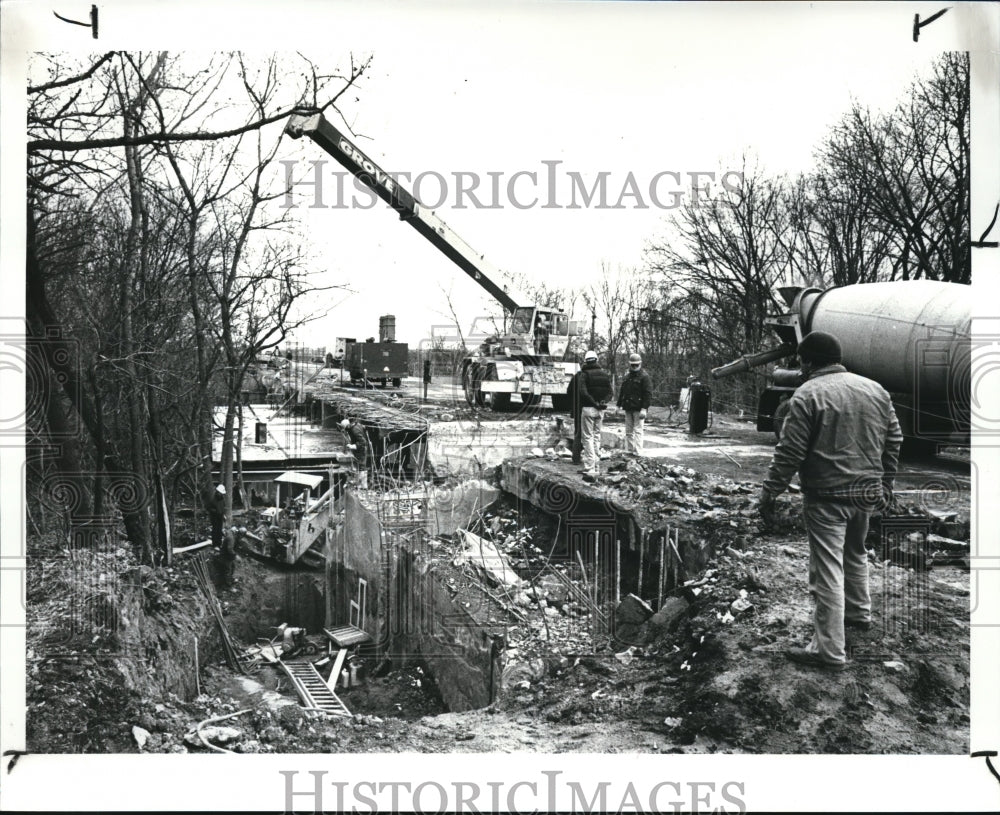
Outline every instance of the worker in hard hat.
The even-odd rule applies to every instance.
[[[589,350],[585,353],[583,366],[576,380],[575,396],[580,406],[580,416],[582,449],[583,477],[584,481],[596,481],[599,475],[600,443],[604,412],[613,393],[610,377],[599,365],[596,351]]]
[[[226,501],[226,487],[222,484],[218,484],[213,490],[206,495],[204,501],[211,525],[211,538],[213,547],[220,548],[223,542],[223,526],[225,521]]]
[[[363,489],[368,489],[368,464],[369,442],[364,429],[356,419],[345,418],[340,423],[341,430],[345,435],[348,449],[353,455],[358,474],[358,486]]]
[[[651,377],[642,369],[642,359],[638,353],[632,353],[629,358],[629,371],[622,380],[616,405],[624,411],[625,421],[625,446],[627,452],[641,454],[643,447],[643,438],[644,424],[652,397]]]

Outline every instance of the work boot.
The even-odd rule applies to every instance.
[[[785,654],[788,659],[800,665],[811,667],[830,672],[841,672],[846,670],[848,666],[846,662],[833,662],[825,660],[818,654],[805,648],[800,648],[796,647],[785,650]]]
[[[591,471],[587,471],[583,473],[582,477],[585,482],[592,483],[596,482],[598,480],[599,474]]]
[[[863,632],[866,632],[871,630],[873,624],[871,620],[845,620],[845,629],[852,629]]]

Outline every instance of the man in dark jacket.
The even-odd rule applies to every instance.
[[[815,602],[813,638],[806,647],[787,650],[788,658],[800,664],[837,672],[846,669],[845,627],[867,630],[871,625],[871,606],[865,543],[871,512],[890,503],[902,437],[891,399],[881,384],[847,371],[841,363],[841,345],[833,335],[817,331],[804,337],[797,348],[805,381],[788,401],[789,409],[760,497],[760,513],[769,525],[773,520],[775,497],[786,489],[793,474],[798,471],[803,498],[803,513],[810,547],[809,588]]]
[[[366,489],[368,485],[368,440],[365,431],[357,420],[345,418],[339,423],[347,438],[347,446],[353,455],[359,476],[358,482],[359,488]]]
[[[220,484],[204,498],[211,525],[211,540],[214,548],[220,548],[223,543],[223,526],[225,519],[225,502],[226,490],[224,484]]]
[[[573,464],[582,464],[582,439],[581,406],[579,396],[579,381],[583,374],[582,368],[572,378],[567,389],[574,431],[571,449]]]
[[[584,358],[584,363],[577,381],[576,393],[580,404],[580,416],[582,451],[582,457],[584,469],[584,480],[595,481],[599,474],[599,452],[604,410],[613,394],[609,375],[598,364],[596,351],[588,350]]]
[[[639,353],[632,353],[629,359],[630,371],[622,381],[616,406],[622,408],[625,414],[625,443],[627,452],[641,453],[643,446],[643,435],[644,423],[652,396],[652,388],[650,376],[640,368],[642,361]]]
[[[224,587],[232,587],[235,582],[235,568],[237,545],[247,533],[246,527],[233,526],[224,530],[222,545],[217,555],[217,568],[220,584]]]

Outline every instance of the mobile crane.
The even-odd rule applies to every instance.
[[[519,394],[525,406],[536,406],[544,395],[550,395],[555,411],[569,411],[568,385],[580,366],[571,361],[564,361],[570,338],[577,332],[577,326],[562,310],[529,305],[520,305],[494,281],[500,273],[434,214],[358,148],[320,113],[308,115],[292,115],[285,130],[292,138],[309,137],[397,212],[409,224],[478,283],[511,314],[509,329],[502,334],[488,338],[461,362],[461,377],[465,398],[471,406],[489,406],[496,410],[507,409],[511,394]]]

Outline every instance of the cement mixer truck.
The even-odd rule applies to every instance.
[[[790,287],[778,289],[788,308],[788,313],[765,319],[782,344],[760,353],[748,355],[711,371],[714,380],[794,356],[799,341],[810,331],[821,330],[835,335],[842,344],[844,366],[849,370],[879,382],[891,394],[908,445],[912,450],[933,451],[938,444],[968,444],[970,435],[972,290],[970,286],[926,280],[861,284],[829,289]],[[803,380],[799,369],[776,366],[758,402],[757,430],[779,434],[787,407],[787,400]]]

